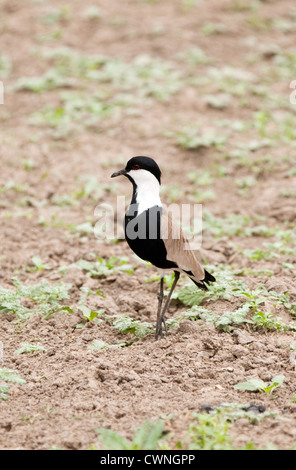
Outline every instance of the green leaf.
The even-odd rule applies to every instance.
[[[156,450],[159,440],[163,434],[163,426],[164,424],[162,420],[160,420],[155,423],[146,422],[136,431],[133,440],[129,441],[124,438],[119,434],[111,430],[102,428],[95,430],[98,434],[99,439],[106,448],[110,450]]]
[[[27,382],[19,376],[17,371],[5,368],[1,368],[3,369],[0,369],[0,379],[4,381],[9,383],[13,383],[21,385]]]
[[[284,375],[276,375],[272,380],[270,384],[265,383],[263,380],[255,378],[250,380],[246,382],[242,382],[235,385],[234,388],[240,390],[255,391],[260,390],[258,391],[264,392],[268,394],[271,394],[277,387],[282,386],[285,378]]]
[[[113,323],[114,328],[118,330],[120,333],[124,334],[129,333],[133,334],[138,337],[143,337],[147,335],[152,333],[153,329],[151,324],[147,322],[140,322],[139,320],[135,320],[130,317],[125,316],[121,315],[123,316],[118,316]]]
[[[104,313],[104,310],[94,311],[89,308],[85,305],[83,304],[81,304],[77,307],[82,311],[83,317],[84,317],[90,321],[91,321],[95,318],[100,314]]]
[[[241,382],[235,385],[234,388],[238,390],[254,391],[261,390],[259,391],[264,391],[266,386],[266,384],[263,380],[254,378],[255,379],[250,379],[249,381],[245,382]]]
[[[162,420],[158,420],[155,424],[148,422],[144,423],[136,432],[132,444],[133,444],[133,448],[137,449],[146,450],[155,450],[157,447],[160,438],[162,437],[164,424]]]
[[[76,266],[83,270],[87,271],[88,275],[92,277],[101,277],[114,274],[114,273],[118,273],[123,272],[130,273],[134,272],[133,266],[126,261],[128,261],[126,257],[122,257],[120,258],[115,256],[110,258],[106,260],[97,256],[96,257],[96,261],[92,262],[81,259],[76,262],[74,266]]]
[[[94,341],[93,339],[91,346],[88,347],[88,349],[95,350],[100,350],[107,349],[111,346],[109,344],[102,340],[99,340],[95,339]]]
[[[276,376],[272,379],[271,385],[265,390],[268,393],[272,393],[273,391],[274,390],[279,387],[282,386],[285,379],[285,376],[281,374]]]
[[[105,447],[109,450],[130,450],[131,446],[129,442],[117,433],[111,430],[102,428],[100,429],[96,429],[97,434],[98,432],[98,437],[99,439]]]
[[[5,401],[9,399],[8,393],[10,392],[10,387],[7,385],[1,385],[0,383],[0,399],[4,400]]]
[[[42,269],[50,270],[51,268],[52,267],[48,264],[45,264],[39,256],[33,256],[32,259],[32,261],[34,265],[37,270],[44,270]]]
[[[33,353],[37,351],[46,351],[46,348],[40,344],[21,343],[21,347],[15,351],[17,355],[18,354],[22,354],[27,353],[25,354]]]

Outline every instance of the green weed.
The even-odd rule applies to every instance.
[[[226,32],[227,30],[227,28],[225,24],[218,22],[207,22],[203,25],[202,30],[202,31],[205,35],[210,36],[208,35],[222,34]]]
[[[62,76],[57,73],[56,70],[50,70],[43,75],[35,77],[23,77],[18,80],[14,85],[14,90],[19,91],[28,91],[32,92],[37,93],[54,90],[60,88],[70,87],[74,85],[73,80]]]
[[[257,260],[255,261],[262,260],[269,260],[273,258],[278,257],[279,255],[270,251],[260,249],[256,249],[250,250],[252,249],[246,249],[248,250],[243,250],[242,253],[251,260]]]
[[[269,384],[260,379],[256,379],[256,378],[248,380],[247,382],[242,382],[235,385],[234,388],[238,390],[255,391],[265,392],[267,394],[272,394],[275,389],[282,386],[285,378],[284,375],[277,375],[279,376],[275,376]]]
[[[135,320],[128,316],[120,315],[113,322],[113,326],[119,333],[124,334],[129,333],[135,335],[136,338],[142,338],[153,333],[154,332],[153,327],[150,323],[144,322],[140,322],[139,320]]]
[[[89,19],[95,21],[93,20],[97,20],[101,19],[103,14],[103,10],[99,7],[95,5],[94,5],[87,7],[84,11],[84,16]]]
[[[132,440],[128,440],[124,438],[119,434],[109,429],[96,429],[98,436],[99,440],[103,445],[106,449],[113,450],[154,450],[159,448],[160,442],[163,436],[163,428],[164,424],[162,419],[156,422],[157,423],[146,422],[137,430],[135,432]]]
[[[208,290],[204,291],[197,289],[195,285],[188,284],[173,293],[173,297],[178,299],[186,305],[193,307],[175,320],[178,324],[183,318],[189,318],[190,320],[201,319],[205,321],[213,323],[216,327],[225,331],[232,331],[235,326],[247,323],[254,328],[262,328],[267,330],[280,331],[296,331],[296,325],[292,322],[287,324],[269,312],[265,310],[265,303],[270,302],[276,307],[283,306],[289,313],[292,317],[296,315],[296,304],[290,301],[289,297],[289,293],[278,293],[274,291],[268,291],[263,285],[258,287],[254,290],[248,290],[243,280],[234,278],[234,273],[230,269],[223,266],[216,266],[215,273],[217,281],[209,286]],[[222,314],[217,315],[207,307],[200,305],[205,302],[209,303],[218,299],[225,300],[229,300],[234,297],[237,297],[241,299],[248,298],[248,302],[243,302],[238,308],[232,311],[225,310]]]
[[[27,382],[18,375],[18,371],[5,368],[1,368],[0,371],[0,380],[7,383],[11,383],[21,385],[22,385]],[[0,384],[0,399],[4,400],[5,401],[9,399],[10,386],[5,384]]]
[[[15,181],[7,181],[6,183],[1,186],[0,187],[0,193],[5,193],[9,191],[13,191],[17,193],[22,193],[27,191],[27,186],[23,184],[19,184],[14,182]]]
[[[41,17],[40,20],[44,23],[48,25],[51,25],[56,23],[68,21],[69,20],[71,11],[69,5],[64,5],[58,8],[51,8],[48,13]]]
[[[72,310],[69,306],[63,305],[59,302],[69,298],[68,292],[71,287],[71,284],[63,284],[63,283],[52,285],[46,282],[41,282],[37,284],[26,286],[20,283],[17,278],[13,278],[15,290],[0,288],[0,313],[11,313],[21,320],[26,320],[35,313],[41,313],[45,319],[57,312],[62,311],[72,312]]]
[[[42,345],[39,343],[29,343],[23,342],[25,343],[21,343],[20,348],[19,348],[14,352],[17,354],[29,354],[42,351],[46,351],[46,348]]]
[[[90,350],[97,351],[115,348],[121,347],[125,347],[132,343],[128,342],[124,342],[112,344],[109,344],[102,340],[96,339],[94,340],[93,340],[91,345],[87,348]]]
[[[116,192],[117,186],[116,184],[105,184],[100,182],[97,177],[90,175],[84,175],[77,179],[81,186],[81,188],[73,191],[73,197],[78,198],[91,198],[94,200],[98,200],[108,193]]]
[[[249,305],[246,303],[240,307],[233,311],[225,311],[221,314],[217,315],[212,311],[201,306],[194,306],[189,310],[184,313],[182,318],[189,318],[190,320],[201,319],[206,322],[209,322],[213,324],[218,328],[226,332],[229,332],[239,325],[246,324],[251,324],[254,322],[246,317],[250,309]]]
[[[203,210],[203,230],[208,231],[215,235],[216,237],[220,237],[224,235],[230,236],[237,235],[245,235],[247,229],[250,222],[249,217],[238,214],[231,214],[224,218],[218,217],[212,214],[207,210]]]
[[[99,277],[111,275],[117,273],[123,273],[121,272],[129,273],[133,273],[135,268],[130,264],[127,257],[121,257],[113,256],[106,260],[94,254],[91,255],[96,258],[96,261],[89,261],[81,259],[72,265],[71,266],[77,267],[87,272],[90,277]]]
[[[184,126],[181,130],[177,132],[177,144],[183,148],[190,150],[196,150],[203,147],[208,148],[213,147],[218,149],[222,148],[226,140],[225,136],[219,135],[214,131],[203,131],[199,129],[195,126]]]
[[[28,266],[26,267],[26,271],[31,272],[41,271],[44,270],[48,270],[52,269],[51,265],[48,263],[44,263],[41,258],[37,255],[35,256],[33,256],[31,261],[33,265],[34,266]]]
[[[9,77],[10,74],[12,69],[12,66],[10,58],[6,55],[4,54],[0,54],[0,78],[5,78]]]
[[[232,450],[233,448],[232,443],[232,437],[229,435],[230,423],[227,418],[222,413],[220,414],[213,415],[205,413],[201,413],[197,414],[194,414],[195,421],[190,424],[189,431],[190,441],[189,450]]]
[[[216,109],[224,109],[230,106],[232,102],[232,96],[228,93],[219,93],[215,94],[207,95],[204,96],[204,100],[207,104],[210,107]]]
[[[192,66],[196,66],[200,64],[207,64],[211,62],[211,60],[200,47],[193,47],[188,49],[181,53],[179,53],[177,57],[181,59],[189,65]]]
[[[50,61],[52,66],[44,75],[35,77],[23,77],[14,84],[14,89],[21,91],[41,92],[64,88],[77,88],[78,84],[80,91],[60,93],[60,103],[56,106],[47,106],[37,111],[29,117],[31,125],[49,128],[53,136],[58,139],[64,138],[85,128],[91,131],[98,132],[102,121],[110,118],[114,120],[122,118],[122,113],[130,114],[135,113],[144,106],[150,104],[151,100],[159,100],[164,101],[177,92],[184,86],[183,74],[171,63],[145,55],[136,56],[130,63],[111,57],[83,54],[70,48],[58,48],[51,50],[44,50],[39,57]]]
[[[87,289],[83,287],[80,287],[81,291],[85,293],[81,296],[81,297],[78,302],[78,309],[82,312],[82,316],[89,321],[93,321],[95,318],[97,323],[101,321],[102,321],[101,318],[104,314],[105,313],[104,309],[94,310],[86,306],[85,303],[88,297],[92,295],[95,295],[104,296],[102,291],[101,290],[97,290],[96,292]]]
[[[196,305],[200,305],[204,299],[208,299],[215,300],[219,299],[229,300],[233,297],[237,297],[242,296],[242,294],[246,289],[244,281],[239,279],[233,279],[233,274],[230,269],[223,266],[215,266],[215,275],[218,281],[209,286],[208,292],[199,289],[193,284],[186,285],[173,294],[177,298],[185,304],[191,306]],[[207,268],[212,272],[212,266]]]

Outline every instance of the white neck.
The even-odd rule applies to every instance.
[[[138,205],[138,215],[146,210],[151,207],[156,206],[162,206],[159,194],[160,189],[160,185],[157,179],[153,174],[145,170],[141,169],[139,170],[130,170],[129,174],[135,182],[137,186],[136,193],[136,201]]]

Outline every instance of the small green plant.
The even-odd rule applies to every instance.
[[[202,172],[190,172],[188,175],[189,180],[193,182],[197,187],[204,186],[211,186],[213,183],[213,178],[210,172],[209,171],[206,171]]]
[[[281,319],[274,317],[273,313],[265,312],[258,310],[254,315],[252,319],[253,320],[253,324],[255,328],[261,328],[266,330],[283,331],[287,330],[288,329],[293,329],[293,327],[288,325],[285,325]]]
[[[94,229],[92,222],[88,221],[71,227],[74,231],[75,232],[83,235],[84,234],[88,234],[93,233]]]
[[[51,10],[46,14],[40,18],[42,22],[48,25],[50,25],[61,22],[65,22],[65,21],[69,20],[71,11],[69,5],[64,5],[57,8],[51,8]]]
[[[71,80],[58,74],[56,70],[50,70],[41,76],[31,77],[22,77],[15,83],[14,88],[17,91],[28,91],[32,92],[37,93],[54,90],[58,88],[70,87],[73,83]]]
[[[85,17],[93,21],[101,19],[103,12],[101,8],[95,5],[93,5],[86,8],[83,13]]]
[[[276,257],[278,257],[280,256],[276,253],[270,251],[259,249],[250,250],[252,249],[246,249],[248,250],[243,250],[243,254],[250,259],[253,260],[259,261],[260,260],[269,260]]]
[[[238,191],[240,195],[244,195],[248,194],[249,190],[257,184],[257,181],[255,177],[251,175],[249,175],[249,176],[241,178],[236,179],[236,185],[238,186],[239,190],[240,191]]]
[[[248,292],[246,291],[242,292],[242,295],[247,297],[249,300],[248,304],[252,309],[253,311],[257,312],[260,307],[260,305],[264,303],[266,299],[266,297],[262,294],[264,294],[264,290],[263,286],[258,286],[254,291]]]
[[[234,448],[231,443],[233,438],[229,435],[229,431],[231,424],[227,418],[223,413],[215,414],[199,413],[194,415],[195,421],[190,424],[189,431],[190,441],[189,450],[231,450]]]
[[[96,339],[94,340],[93,340],[91,345],[88,348],[88,349],[96,351],[97,350],[102,350],[109,349],[110,347],[110,345],[104,341],[102,340]]]
[[[191,126],[186,126],[181,129],[177,134],[177,143],[183,148],[190,150],[195,150],[203,147],[207,148],[212,147],[221,148],[225,142],[225,137],[217,134],[213,131],[207,131],[201,132],[197,127]]]
[[[22,167],[24,170],[29,172],[35,169],[36,167],[36,165],[33,159],[28,158],[24,158],[21,163],[22,163]]]
[[[104,196],[107,192],[111,193],[116,191],[117,185],[115,184],[104,184],[99,181],[98,178],[92,175],[84,175],[78,178],[79,182],[82,183],[82,188],[73,192],[73,196],[76,198],[92,198],[93,200],[97,200]]]
[[[244,235],[248,225],[250,224],[250,220],[248,217],[237,214],[231,214],[224,218],[215,216],[207,210],[203,210],[203,230],[213,233],[216,237],[220,237],[224,235],[230,236],[235,235]]]
[[[48,270],[52,269],[49,263],[44,263],[40,257],[36,255],[37,256],[33,256],[31,261],[32,261],[33,266],[28,266],[26,267],[26,271],[32,272],[44,270]]]
[[[210,189],[206,190],[202,190],[194,189],[192,193],[189,198],[189,200],[193,201],[199,204],[202,204],[208,201],[212,201],[217,199],[216,192]]]
[[[71,313],[72,309],[68,306],[60,303],[62,300],[69,299],[69,295],[68,292],[72,285],[63,283],[52,285],[46,282],[41,282],[37,284],[25,286],[15,277],[13,279],[15,290],[0,288],[0,313],[11,313],[16,315],[17,319],[26,320],[32,315],[39,312],[46,318],[59,311],[67,311]]]
[[[231,105],[232,100],[232,96],[228,93],[218,93],[214,95],[207,95],[204,97],[204,101],[206,102],[209,107],[216,109],[222,109],[220,110],[227,108]]]
[[[104,295],[102,291],[101,290],[97,290],[96,292],[83,287],[79,288],[84,293],[81,297],[78,302],[78,309],[82,312],[82,316],[89,321],[93,321],[95,318],[97,323],[101,322],[102,321],[101,317],[104,315],[105,311],[104,309],[94,310],[90,308],[86,305],[86,301],[89,296],[96,295],[104,297]]]
[[[97,351],[109,349],[119,348],[128,346],[134,342],[132,341],[126,342],[126,341],[118,343],[112,344],[108,344],[108,343],[104,341],[99,339],[94,339],[96,340],[93,340],[91,345],[87,348],[90,350]]]
[[[128,316],[120,315],[113,321],[113,325],[116,330],[122,334],[131,333],[137,338],[141,338],[153,333],[153,327],[150,323],[146,322],[140,322],[139,320],[135,320]]]
[[[40,92],[63,88],[74,88],[78,81],[84,83],[80,91],[60,92],[60,100],[57,106],[47,106],[36,111],[30,118],[31,125],[49,128],[49,132],[56,138],[61,139],[85,129],[96,132],[102,121],[111,118],[115,120],[121,119],[123,114],[137,113],[145,104],[149,105],[152,100],[166,100],[173,94],[177,93],[183,85],[182,73],[170,63],[147,55],[139,55],[130,62],[126,62],[112,57],[100,56],[92,56],[80,53],[70,48],[58,48],[44,51],[42,56],[54,65],[43,76],[19,79],[15,85],[15,89],[22,91]],[[91,87],[92,82],[103,85],[96,88],[95,93]]]
[[[240,307],[233,311],[224,311],[222,315],[217,315],[212,311],[200,306],[194,306],[189,310],[185,312],[183,318],[189,318],[190,320],[201,319],[204,321],[212,323],[218,328],[226,332],[232,331],[237,325],[246,324],[253,324],[253,321],[247,318],[248,313],[250,308],[248,304],[246,303]]]
[[[202,31],[205,35],[209,36],[208,35],[222,34],[226,32],[227,30],[227,28],[225,24],[216,22],[207,22],[203,25],[202,30]]]
[[[97,311],[95,311],[91,309],[85,305],[83,303],[79,302],[78,309],[81,310],[83,317],[87,319],[89,321],[91,321],[100,316],[104,314],[104,309],[101,309]]]
[[[222,299],[229,300],[233,297],[237,297],[241,296],[243,292],[247,290],[243,280],[239,279],[234,279],[232,271],[224,266],[220,265],[215,267],[207,266],[210,272],[215,272],[216,282],[209,286],[208,291],[204,291],[196,288],[196,286],[192,283],[188,284],[181,288],[173,294],[174,298],[177,298],[185,304],[189,306],[200,305],[203,300],[209,298],[212,300]]]
[[[172,285],[175,277],[174,272],[170,273],[172,274],[166,274],[164,277],[164,281],[166,285],[167,285],[170,289]],[[142,280],[147,283],[154,282],[159,282],[160,280],[160,275],[155,273],[153,273],[150,277],[146,277]]]
[[[158,420],[156,423],[146,422],[135,432],[132,440],[128,440],[123,437],[119,434],[109,429],[96,429],[98,436],[99,440],[107,450],[154,450],[159,448],[160,441],[163,436],[163,429],[164,425],[163,420]]]
[[[246,292],[242,292],[242,295],[247,296],[250,300],[246,303],[250,306],[254,313],[252,320],[255,327],[261,327],[272,330],[284,331],[288,329],[295,330],[295,325],[291,324],[287,325],[283,323],[281,319],[276,318],[272,313],[268,312],[264,312],[262,306],[266,301],[269,301],[276,306],[282,305],[286,309],[288,310],[291,315],[294,315],[296,311],[296,304],[289,301],[289,293],[284,293],[284,294],[273,291],[268,291],[262,286],[258,286],[254,291]]]
[[[127,257],[121,257],[113,256],[106,260],[94,254],[91,255],[97,259],[94,262],[81,259],[73,265],[87,272],[90,277],[101,277],[111,275],[117,273],[134,273],[134,267],[127,261],[129,261]]]
[[[208,291],[202,291],[192,284],[187,284],[174,292],[173,297],[179,300],[191,308],[184,313],[181,317],[175,318],[175,323],[179,323],[184,318],[188,318],[191,320],[201,319],[207,322],[213,323],[217,328],[227,332],[232,331],[236,325],[247,323],[255,329],[262,328],[266,330],[277,331],[296,331],[296,326],[294,322],[284,323],[281,318],[278,318],[268,311],[266,311],[266,305],[271,304],[277,307],[282,306],[288,311],[290,315],[295,316],[296,312],[296,304],[289,299],[289,293],[278,293],[274,291],[268,291],[262,284],[253,290],[249,290],[242,279],[236,279],[235,275],[241,275],[241,270],[236,271],[222,265],[217,265],[214,267],[208,266],[209,270],[214,272],[217,281],[208,287]],[[243,299],[247,297],[248,301],[242,303],[239,307],[232,311],[230,311],[226,308],[223,313],[218,315],[209,308],[202,305],[205,302],[209,303],[218,299],[229,300],[235,297]]]
[[[282,386],[285,379],[285,375],[276,375],[269,384],[258,378],[251,379],[245,382],[241,382],[235,385],[234,387],[236,390],[255,391],[265,392],[267,394],[272,394],[275,389]]]
[[[6,78],[10,75],[12,67],[11,62],[8,56],[4,54],[0,54],[0,78]]]
[[[196,66],[200,64],[207,64],[211,61],[202,49],[198,47],[192,47],[178,54],[178,57],[183,60],[191,66]]]
[[[13,191],[17,193],[27,192],[27,188],[26,185],[20,184],[18,184],[13,181],[7,181],[6,183],[1,186],[0,187],[0,193],[5,193],[9,191]]]
[[[221,405],[214,409],[210,411],[211,415],[222,415],[231,423],[232,423],[239,419],[243,418],[247,418],[251,424],[258,424],[262,420],[267,417],[276,417],[278,412],[270,411],[265,411],[264,407],[253,405],[255,404],[223,403]]]
[[[21,343],[20,348],[19,348],[14,352],[17,354],[31,354],[37,352],[42,352],[46,351],[46,348],[42,345],[40,343],[36,343],[32,344],[23,342],[25,343]]]
[[[1,368],[0,371],[0,380],[7,383],[11,383],[21,385],[22,385],[27,382],[19,376],[17,371],[15,370],[5,368]],[[10,386],[9,385],[1,384],[0,382],[0,399],[5,400],[5,401],[9,399]]]

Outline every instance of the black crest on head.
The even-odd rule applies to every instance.
[[[142,169],[146,170],[150,172],[156,177],[160,184],[161,182],[161,172],[159,167],[157,163],[152,158],[144,156],[137,156],[132,158],[128,161],[125,169],[126,171]]]

